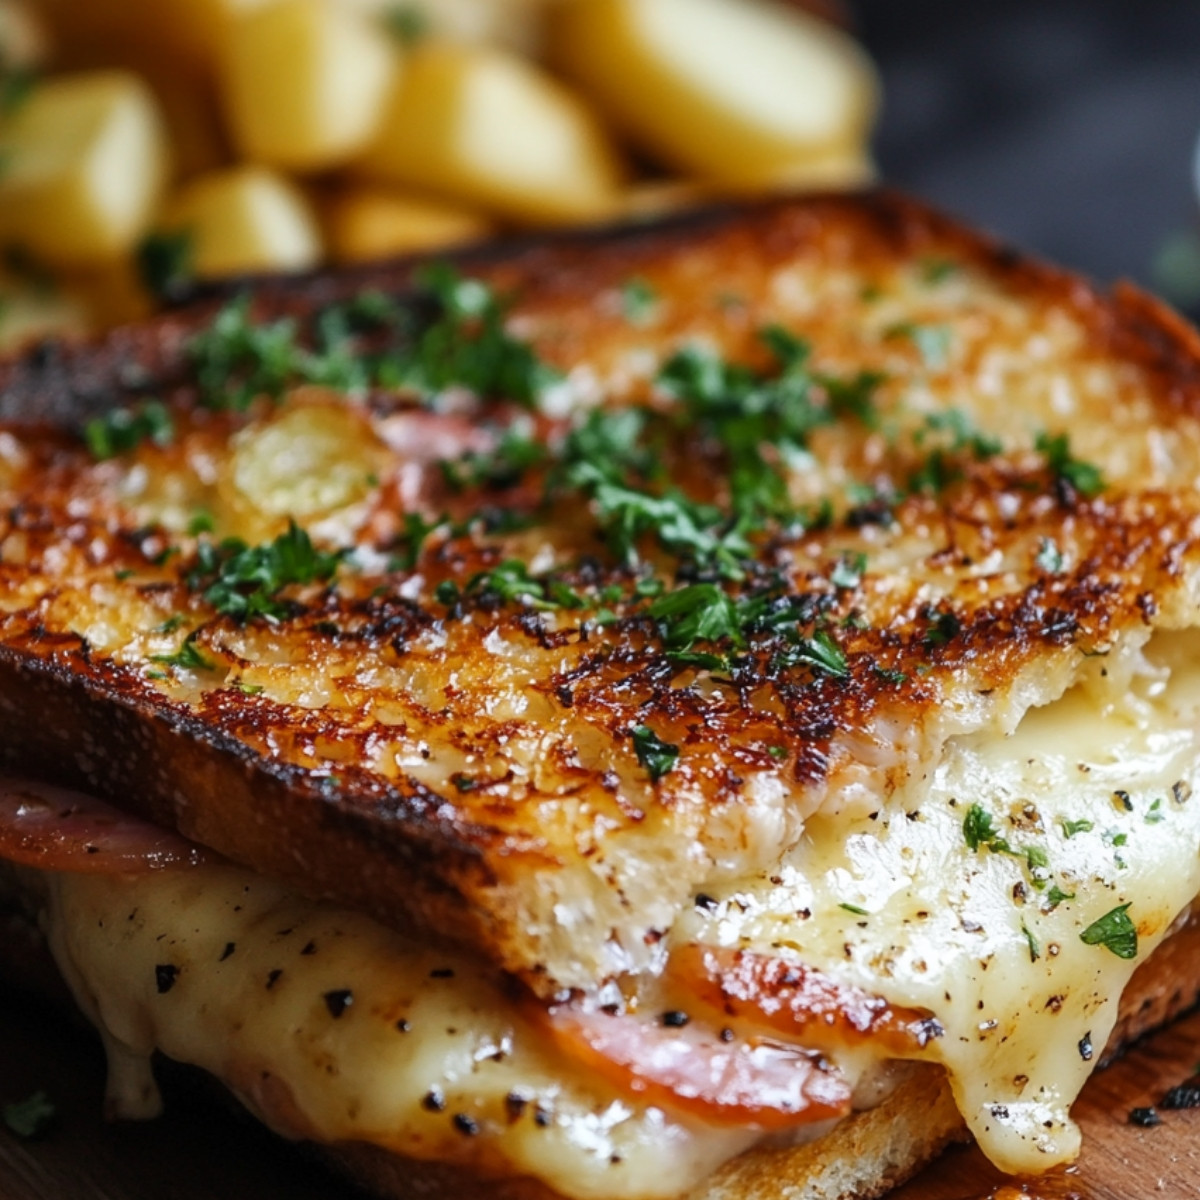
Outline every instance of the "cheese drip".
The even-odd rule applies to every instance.
[[[213,865],[133,876],[48,874],[46,927],[52,950],[80,1005],[101,1031],[109,1056],[108,1108],[112,1115],[144,1119],[160,1108],[148,1066],[154,1050],[213,1073],[268,1125],[288,1137],[367,1142],[416,1158],[455,1162],[504,1175],[532,1175],[575,1200],[673,1198],[762,1136],[759,1130],[717,1130],[623,1098],[548,1054],[493,970],[462,955],[419,946],[365,917],[311,902],[242,869]]]
[[[815,819],[773,880],[758,877],[720,894],[717,907],[689,915],[672,937],[795,956],[900,1005],[929,1008],[946,1030],[926,1053],[947,1067],[959,1108],[985,1154],[1006,1172],[1036,1173],[1077,1157],[1081,1135],[1068,1113],[1115,1025],[1121,993],[1134,971],[1200,890],[1200,784],[1200,633],[1159,634],[1145,651],[1129,648],[1119,660],[1094,659],[1084,680],[1056,703],[1028,712],[1011,737],[994,730],[951,740],[937,766],[859,820]],[[1081,935],[1124,904],[1137,933],[1137,957],[1124,959],[1103,943],[1088,944]],[[963,828],[974,805],[989,818],[992,833],[972,849]]]

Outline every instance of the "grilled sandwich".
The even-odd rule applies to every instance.
[[[75,999],[106,1039],[115,1115],[154,1113],[153,1052],[207,1069],[280,1133],[325,1144],[381,1192],[452,1195],[484,1176],[498,1196],[612,1199],[880,1195],[966,1129],[1003,1169],[1036,1172],[1079,1153],[1068,1107],[1104,1050],[1177,1012],[1200,993],[1189,910],[1200,888],[1200,491],[1200,338],[1154,300],[1128,287],[1108,295],[891,193],[779,200],[639,227],[218,294],[98,343],[42,347],[0,372],[0,739],[8,772],[0,809],[5,890],[39,926]]]

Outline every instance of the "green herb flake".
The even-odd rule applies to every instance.
[[[987,848],[993,852],[1013,855],[1017,853],[1007,841],[995,829],[991,815],[980,805],[976,803],[970,806],[963,822],[963,834],[969,849],[976,853],[982,848]]]
[[[949,327],[940,325],[927,325],[910,322],[903,322],[892,326],[884,331],[884,337],[888,339],[904,339],[909,341],[917,350],[926,368],[930,370],[941,370],[947,365],[952,338],[952,332]]]
[[[148,400],[139,405],[117,409],[88,421],[83,430],[84,441],[93,457],[101,461],[113,458],[133,450],[144,441],[150,441],[160,447],[169,445],[175,436],[174,424],[170,413],[162,401]]]
[[[1052,911],[1065,901],[1071,900],[1075,899],[1075,893],[1066,893],[1056,884],[1051,886],[1045,897],[1045,905],[1046,911]]]
[[[1068,435],[1064,433],[1052,436],[1043,432],[1037,436],[1035,447],[1046,459],[1048,467],[1057,480],[1064,481],[1082,497],[1090,499],[1100,494],[1107,486],[1100,468],[1095,465],[1076,458],[1071,453]]]
[[[646,725],[634,727],[631,734],[636,755],[639,762],[647,771],[652,782],[656,782],[673,769],[680,755],[680,748],[662,740]]]
[[[830,574],[830,581],[835,588],[849,590],[859,587],[863,579],[867,564],[867,557],[863,552],[845,553],[839,558]]]
[[[1063,555],[1053,538],[1043,538],[1041,540],[1036,559],[1036,565],[1042,570],[1049,574],[1059,574],[1063,570],[1064,560]]]
[[[1101,945],[1120,958],[1127,960],[1133,960],[1138,954],[1138,937],[1136,928],[1128,915],[1129,902],[1115,908],[1094,922],[1080,934],[1081,941],[1088,945]]]
[[[864,916],[868,916],[871,914],[865,908],[846,902],[842,902],[838,906],[844,910],[855,915]]]
[[[171,655],[162,655],[150,656],[150,661],[182,670],[212,671],[216,669],[216,664],[205,656],[197,647],[193,638],[189,637],[182,644],[179,650]]]
[[[790,666],[802,663],[812,666],[821,672],[838,679],[846,678],[850,673],[846,655],[826,630],[819,630],[810,638],[801,638],[799,645],[787,651],[778,658],[779,666]]]
[[[1039,940],[1023,921],[1021,927],[1021,932],[1027,943],[1030,960],[1032,962],[1038,961],[1041,956],[1041,944]]]
[[[8,1129],[19,1137],[26,1139],[34,1139],[46,1132],[55,1119],[57,1112],[56,1106],[44,1090],[39,1090],[22,1100],[4,1105],[0,1112],[0,1116]]]
[[[1063,819],[1062,823],[1064,834],[1067,838],[1073,837],[1080,833],[1094,830],[1094,823],[1087,819],[1072,820],[1068,819]]]
[[[659,305],[659,296],[653,287],[643,279],[633,278],[623,283],[620,293],[622,313],[628,322],[637,326],[645,326],[652,322],[657,314]]]
[[[339,552],[322,552],[315,548],[307,532],[292,521],[287,530],[272,542],[250,547],[239,539],[228,539],[217,545],[205,541],[198,546],[196,565],[187,578],[192,589],[203,589],[203,598],[219,612],[242,623],[259,616],[272,620],[280,619],[287,611],[277,598],[288,586],[330,581],[335,574],[343,555]]]
[[[1153,801],[1144,817],[1145,824],[1155,824],[1164,821],[1166,814],[1163,808],[1163,801],[1160,797]]]

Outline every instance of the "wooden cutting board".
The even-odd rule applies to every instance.
[[[175,1090],[165,1118],[147,1125],[104,1123],[100,1118],[103,1077],[103,1058],[95,1039],[16,1002],[0,1000],[0,1105],[22,1099],[40,1088],[53,1098],[58,1114],[52,1128],[40,1139],[25,1142],[0,1126],[0,1200],[357,1200],[357,1193],[309,1159],[186,1086]],[[1084,1130],[1085,1153],[1076,1168],[1026,1185],[1003,1178],[973,1147],[953,1150],[919,1178],[895,1193],[892,1200],[1181,1200],[1200,1196],[1200,1110],[1162,1112],[1162,1125],[1145,1129],[1129,1123],[1130,1108],[1158,1104],[1165,1090],[1189,1077],[1200,1059],[1200,1011],[1142,1045],[1092,1080],[1074,1110]]]

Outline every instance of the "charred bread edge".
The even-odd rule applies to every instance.
[[[314,894],[459,943],[496,945],[518,916],[496,888],[481,851],[494,831],[439,820],[440,799],[412,782],[402,790],[382,784],[364,799],[388,820],[369,820],[350,803],[336,803],[300,770],[257,757],[245,746],[203,727],[183,706],[153,709],[102,663],[90,663],[77,639],[64,639],[58,661],[39,641],[40,662],[9,647],[0,648],[0,765],[129,804],[133,797],[140,814]],[[1159,301],[1125,284],[1108,296],[1074,274],[1042,263],[895,192],[874,190],[859,193],[787,198],[711,208],[658,222],[524,238],[446,256],[467,271],[502,277],[505,286],[536,288],[540,296],[575,301],[626,281],[642,267],[684,255],[702,243],[727,256],[748,254],[769,262],[802,252],[823,223],[833,223],[843,242],[867,245],[886,258],[915,260],[932,251],[952,252],[1017,291],[1048,297],[1068,308],[1086,329],[1098,354],[1113,353],[1146,369],[1165,417],[1182,410],[1200,416],[1200,335]],[[0,420],[73,425],[144,386],[160,391],[185,384],[187,342],[222,302],[243,289],[254,291],[259,317],[309,314],[369,287],[405,293],[426,257],[278,280],[250,279],[196,292],[195,303],[149,322],[121,329],[96,342],[48,343],[0,366]],[[317,866],[301,872],[286,843],[269,833],[284,812],[305,838],[318,837],[326,850]],[[523,852],[507,843],[502,849],[511,862]],[[188,798],[176,786],[181,777],[190,781]],[[255,812],[253,828],[241,817]]]
[[[931,1064],[907,1064],[900,1085],[876,1107],[847,1117],[826,1134],[805,1146],[753,1148],[732,1160],[680,1200],[875,1200],[912,1177],[951,1143],[970,1141],[943,1069]],[[1191,909],[1136,972],[1122,995],[1118,1019],[1101,1059],[1102,1068],[1139,1040],[1200,1002],[1200,917]],[[409,1159],[370,1145],[341,1143],[311,1148],[375,1195],[400,1200],[462,1200],[484,1181],[478,1175],[452,1164]],[[34,923],[28,897],[16,894],[0,869],[0,987],[56,1004],[70,1019],[81,1019]],[[487,1179],[489,1200],[561,1200],[559,1194],[530,1178]]]
[[[409,256],[371,264],[283,277],[248,276],[194,287],[179,295],[177,306],[149,321],[116,329],[96,340],[42,340],[17,357],[0,362],[0,421],[46,421],[72,427],[126,399],[130,391],[164,389],[183,383],[187,343],[223,303],[240,294],[252,293],[258,317],[305,316],[370,288],[400,295],[413,292],[415,273],[429,262],[451,262],[462,270],[491,276],[504,268],[514,282],[530,282],[559,291],[597,291],[599,281],[623,281],[642,264],[687,251],[701,240],[725,236],[762,252],[796,250],[820,220],[843,219],[897,254],[916,254],[934,244],[951,247],[965,259],[1013,287],[1054,293],[1087,322],[1103,345],[1128,356],[1158,377],[1170,403],[1200,415],[1200,333],[1162,302],[1124,281],[1107,293],[1074,272],[1056,267],[890,188],[873,188],[854,192],[789,196],[711,206],[658,219],[502,239],[456,251]]]

